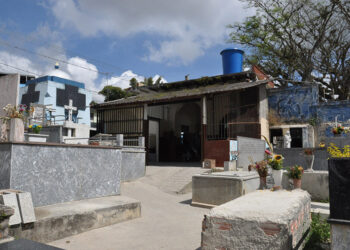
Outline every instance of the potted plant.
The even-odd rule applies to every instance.
[[[272,157],[268,159],[268,163],[272,170],[272,176],[274,180],[275,186],[281,186],[282,179],[283,175],[283,169],[282,171],[283,165],[283,159],[282,155],[276,154],[271,154]]]
[[[304,152],[304,157],[306,161],[307,165],[307,169],[306,167],[305,171],[313,171],[314,157],[314,150],[312,149],[305,149]]]
[[[266,189],[267,185],[266,184],[266,178],[268,174],[268,165],[266,160],[262,160],[262,161],[257,162],[253,164],[250,164],[248,168],[250,171],[252,168],[254,169],[258,172],[260,179],[260,189]]]
[[[294,189],[302,188],[301,187],[301,179],[304,172],[304,170],[302,166],[296,165],[295,166],[288,168],[288,177],[293,180]]]

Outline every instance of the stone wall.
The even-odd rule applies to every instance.
[[[139,147],[123,147],[122,152],[121,180],[124,181],[129,181],[137,179],[141,177],[145,176],[146,168],[146,162],[145,164],[146,157],[146,153],[145,148]]]
[[[0,143],[0,153],[1,157],[0,166],[0,188],[8,188],[15,189],[31,193],[33,199],[34,207],[77,200],[120,194],[121,168],[122,157],[121,150],[116,148],[70,145],[27,143]]]
[[[284,158],[283,162],[284,168],[296,165],[300,165],[304,167],[304,169],[307,164],[304,155],[305,148],[288,148],[284,149],[274,149],[274,153],[281,154],[282,154]],[[326,148],[316,148],[314,152],[315,158],[313,166],[313,170],[328,171],[328,164],[327,160],[329,156]]]

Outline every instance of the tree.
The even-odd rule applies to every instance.
[[[157,77],[159,78],[155,81],[154,85],[158,86],[161,82],[162,81],[162,77]]]
[[[105,96],[105,102],[115,100],[121,99],[126,97],[130,96],[127,92],[118,87],[113,86],[109,85],[107,86],[106,86],[98,93]]]
[[[349,8],[339,8],[339,2],[346,4],[346,0],[326,0],[322,1],[300,0],[241,0],[257,10],[256,16],[247,17],[243,22],[228,26],[233,30],[230,36],[230,41],[243,45],[252,53],[245,59],[251,64],[259,64],[267,74],[281,78],[280,85],[302,81],[320,84],[322,91],[326,98],[331,98],[334,94],[339,96],[339,100],[349,98],[350,82],[350,26],[345,18],[348,14]]]
[[[131,78],[130,81],[130,85],[134,90],[138,88],[139,84],[139,83],[136,78]]]
[[[144,81],[144,85],[147,86],[153,86],[153,78],[151,77],[146,78],[145,76]]]

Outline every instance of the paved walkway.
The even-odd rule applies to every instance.
[[[190,179],[191,173],[203,171],[199,168],[195,168],[191,170],[187,167],[180,168],[172,167],[154,167],[147,167],[147,172],[146,176],[136,181],[122,184],[122,194],[141,201],[142,213],[142,217],[137,219],[94,230],[60,240],[50,243],[51,245],[67,249],[103,249],[107,250],[118,249],[142,249],[146,250],[169,249],[169,250],[176,249],[188,250],[199,249],[200,245],[201,231],[201,225],[204,214],[210,210],[190,206],[191,193],[178,195],[174,193],[184,183],[182,179]],[[165,185],[168,181],[169,185]]]

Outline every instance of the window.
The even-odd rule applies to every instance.
[[[213,97],[207,99],[207,139],[212,140],[217,140],[236,139],[238,135],[256,138],[260,138],[259,108],[259,88],[254,87],[238,91],[222,94],[213,95]]]

